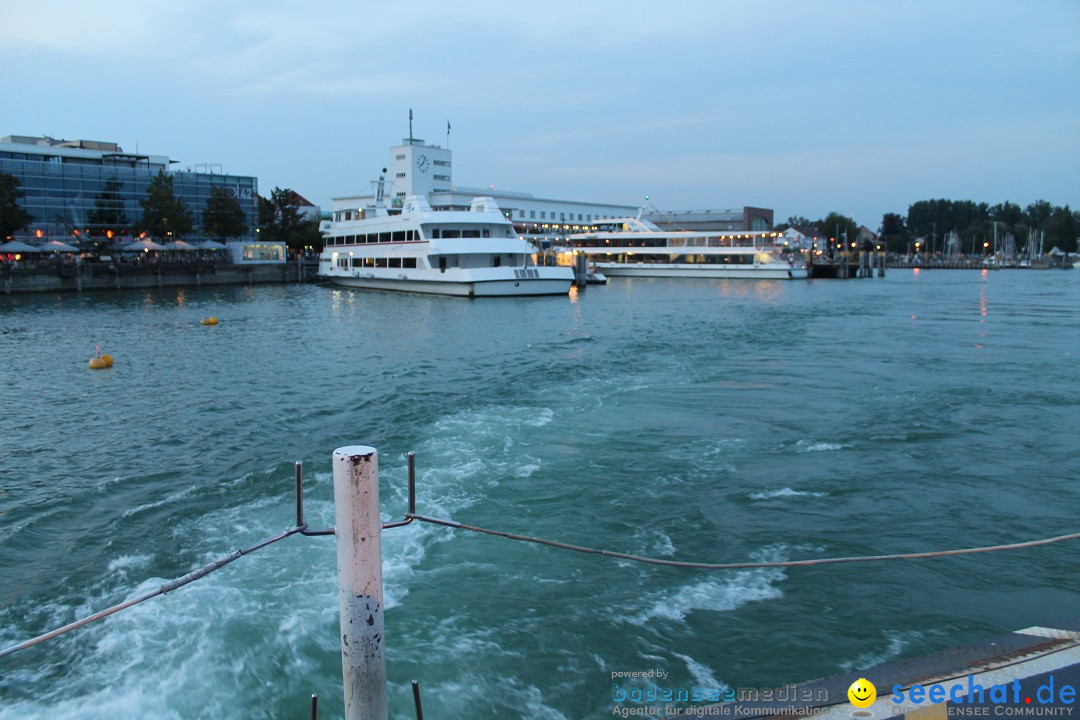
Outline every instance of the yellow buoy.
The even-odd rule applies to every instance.
[[[106,367],[113,367],[113,357],[109,354],[104,354],[99,357],[104,361]]]
[[[207,326],[212,325],[218,325],[218,318],[215,316],[210,316],[212,317],[205,318],[201,320],[201,325]]]
[[[88,369],[102,369],[108,367],[105,360],[101,356],[96,356],[91,358],[88,364]]]

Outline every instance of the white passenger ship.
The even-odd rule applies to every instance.
[[[319,277],[347,287],[428,293],[469,297],[567,294],[573,281],[573,270],[569,268],[536,266],[533,260],[534,247],[519,237],[512,225],[491,197],[474,197],[468,210],[433,210],[423,197],[415,195],[406,197],[399,212],[382,207],[381,187],[375,206],[335,213],[334,220],[323,223],[324,249],[320,258]]]
[[[664,231],[651,223],[637,218],[608,219],[592,225],[595,230],[568,236],[568,242],[574,250],[585,253],[595,268],[607,276],[798,279],[808,278],[807,264],[799,252],[787,246],[782,233],[771,231]]]

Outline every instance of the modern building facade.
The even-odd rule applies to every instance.
[[[33,218],[29,228],[15,236],[32,242],[39,238],[58,239],[70,242],[71,238],[124,234],[126,229],[102,217],[115,217],[121,209],[129,224],[137,224],[142,215],[140,200],[146,196],[149,183],[161,171],[172,177],[174,194],[183,201],[194,217],[195,230],[184,240],[199,241],[206,239],[202,227],[203,212],[213,187],[224,187],[236,198],[244,212],[248,231],[244,239],[253,239],[258,218],[258,187],[256,177],[172,169],[174,161],[165,156],[125,152],[117,143],[80,140],[69,141],[43,137],[7,136],[0,139],[0,171],[16,177],[24,196],[20,203]]]

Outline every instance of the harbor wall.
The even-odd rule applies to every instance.
[[[219,264],[200,266],[146,266],[102,265],[60,268],[48,271],[28,269],[20,272],[7,269],[0,271],[0,294],[65,292],[176,287],[194,287],[218,285],[303,282],[315,280],[314,267],[309,263],[292,261],[284,264],[246,265]]]

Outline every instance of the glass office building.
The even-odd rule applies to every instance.
[[[30,226],[14,237],[33,242],[38,238],[68,240],[73,237],[125,233],[124,229],[105,222],[91,222],[102,217],[102,210],[122,209],[130,224],[137,224],[142,216],[141,200],[154,176],[163,171],[173,178],[173,194],[183,201],[194,217],[194,230],[183,239],[193,242],[207,239],[202,228],[203,213],[212,187],[224,187],[238,200],[244,212],[247,232],[243,239],[254,238],[258,215],[257,178],[211,172],[177,171],[169,167],[176,162],[167,157],[124,152],[116,143],[79,140],[68,141],[39,137],[9,136],[0,139],[0,172],[14,175],[24,196],[19,202],[32,217]]]

